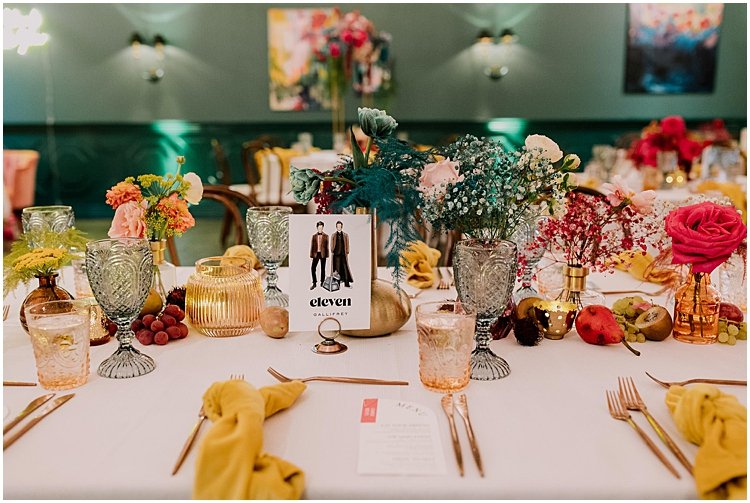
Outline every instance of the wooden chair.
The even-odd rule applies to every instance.
[[[283,187],[284,183],[282,178],[278,194],[259,194],[257,190],[261,190],[261,185],[263,181],[261,175],[261,167],[257,162],[257,154],[263,152],[266,156],[266,162],[274,162],[277,166],[281,167],[282,162],[278,155],[271,150],[277,147],[282,147],[281,143],[276,137],[268,135],[263,135],[255,139],[245,142],[242,147],[242,160],[246,178],[249,185],[249,190],[243,187],[241,191],[255,197],[262,205],[271,205],[269,204],[291,207],[294,213],[305,213],[307,206],[296,203],[292,200],[284,193]],[[232,189],[240,191],[236,186],[231,186]]]
[[[254,199],[253,199],[231,190],[225,186],[213,186],[209,185],[204,187],[203,198],[216,201],[223,205],[228,215],[230,215],[230,228],[233,227],[236,235],[235,240],[235,245],[247,244],[244,219],[239,209],[238,204],[234,201],[240,201],[249,206],[256,206]],[[179,266],[180,262],[177,251],[176,245],[173,236],[167,239],[167,248],[169,252],[171,261],[174,265]],[[224,246],[226,236],[222,236],[222,245]]]

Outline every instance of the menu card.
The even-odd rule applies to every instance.
[[[372,398],[363,401],[360,423],[358,473],[365,475],[442,475],[446,473],[445,460],[440,439],[437,420],[434,412],[421,404],[396,400]]]
[[[290,286],[289,293],[290,331],[314,331],[325,318],[332,317],[339,321],[343,329],[370,329],[371,243],[371,215],[290,215],[289,220],[289,262]]]

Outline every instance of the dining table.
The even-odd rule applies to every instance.
[[[414,310],[419,303],[457,298],[455,290],[403,288],[412,296],[412,316],[404,327],[390,335],[372,338],[340,337],[349,350],[335,355],[316,354],[311,348],[322,339],[315,331],[293,332],[280,339],[269,338],[258,328],[243,337],[209,338],[191,327],[188,337],[163,345],[135,346],[155,360],[157,369],[141,377],[112,380],[98,376],[95,369],[118,347],[115,340],[90,348],[90,378],[82,387],[56,393],[76,395],[3,452],[4,497],[10,499],[189,499],[192,493],[196,459],[207,424],[177,475],[171,476],[172,468],[201,408],[203,394],[211,384],[241,373],[256,388],[278,383],[266,370],[269,366],[288,376],[333,375],[405,380],[409,386],[381,386],[310,381],[295,405],[266,419],[263,431],[263,450],[297,465],[305,474],[305,499],[696,499],[695,480],[660,441],[641,413],[632,416],[678,470],[680,479],[668,471],[628,425],[609,416],[605,392],[617,389],[618,377],[631,377],[650,411],[692,463],[699,447],[687,441],[675,426],[665,403],[666,389],[647,377],[646,372],[664,381],[694,378],[747,379],[747,343],[694,345],[670,338],[633,345],[642,353],[637,357],[620,344],[601,346],[587,344],[573,330],[560,340],[543,339],[537,347],[521,346],[512,335],[490,343],[491,349],[510,363],[510,376],[494,381],[471,381],[465,391],[486,476],[481,477],[472,459],[465,430],[458,428],[466,470],[462,477],[457,470],[448,423],[441,407],[441,394],[429,391],[420,384]],[[440,451],[445,458],[446,474],[420,475],[365,475],[358,472],[362,401],[373,398],[415,402],[434,412],[439,428]],[[34,357],[29,337],[20,326],[18,310],[28,287],[20,287],[5,298],[11,314],[3,324],[3,380],[36,381]],[[659,286],[638,281],[623,271],[590,275],[590,286],[603,290],[659,290]],[[47,391],[39,387],[3,387],[4,423],[20,412],[28,402]],[[747,387],[721,386],[721,390],[747,404]],[[60,284],[74,292],[72,268],[62,270]],[[285,267],[279,272],[279,287],[287,289],[291,280]],[[672,310],[667,297],[639,294]],[[179,267],[177,283],[185,283],[193,268]],[[390,281],[390,270],[379,268],[379,277]],[[606,302],[610,306],[620,295],[607,295]]]

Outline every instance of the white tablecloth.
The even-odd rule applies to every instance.
[[[671,340],[635,345],[643,354],[637,358],[620,345],[602,347],[586,344],[573,332],[560,341],[544,340],[539,347],[521,347],[512,336],[490,345],[511,364],[512,374],[506,379],[489,382],[472,381],[466,391],[487,477],[481,479],[471,457],[463,427],[458,424],[466,469],[464,479],[457,474],[447,423],[439,404],[439,395],[426,390],[420,385],[414,320],[392,336],[371,339],[343,338],[350,350],[334,357],[314,354],[310,349],[320,339],[314,333],[293,333],[278,341],[259,332],[235,338],[213,339],[192,331],[186,339],[144,349],[158,363],[154,373],[126,380],[103,379],[95,374],[98,364],[116,349],[115,341],[91,350],[91,380],[73,392],[77,395],[4,452],[4,498],[86,498],[162,499],[191,497],[197,445],[176,477],[169,474],[200,407],[202,394],[212,382],[227,379],[230,373],[244,373],[248,381],[259,387],[276,382],[265,370],[269,365],[290,376],[349,375],[409,380],[408,388],[312,382],[295,406],[270,418],[264,426],[264,449],[296,464],[306,472],[306,498],[446,499],[451,498],[566,498],[679,499],[696,497],[694,482],[639,415],[634,418],[660,446],[682,475],[679,481],[667,471],[626,423],[611,419],[607,410],[604,389],[615,389],[617,376],[632,376],[651,411],[692,461],[698,448],[684,440],[676,430],[664,403],[665,390],[645,377],[644,370],[666,380],[695,377],[742,378],[746,376],[746,344],[697,346]],[[423,403],[438,415],[448,476],[361,476],[357,474],[359,419],[364,398],[391,398]],[[31,346],[17,319],[19,300],[11,295],[12,314],[4,324],[4,380],[36,380]],[[8,387],[2,395],[12,417],[44,389]],[[596,280],[600,287],[634,288],[638,282],[621,272]],[[414,303],[451,298],[455,292],[431,290],[422,293]],[[724,387],[746,404],[746,387]],[[66,269],[63,282],[72,288],[73,273]],[[282,269],[280,287],[288,285],[287,271]],[[191,269],[179,268],[180,279],[185,280]]]

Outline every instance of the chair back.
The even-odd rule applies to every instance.
[[[234,230],[235,236],[235,240],[234,244],[239,245],[248,243],[246,235],[244,218],[239,208],[237,201],[242,203],[249,207],[258,206],[253,198],[234,191],[223,185],[205,185],[203,193],[203,199],[214,200],[224,206],[226,216],[225,218],[228,222],[230,230]],[[179,267],[180,263],[174,239],[175,238],[171,237],[167,239],[167,247],[173,264]],[[222,246],[224,240],[226,236],[222,236]]]
[[[231,185],[231,173],[230,166],[223,147],[219,140],[214,138],[215,139],[211,139],[211,143],[217,167],[217,178],[222,185]]]

